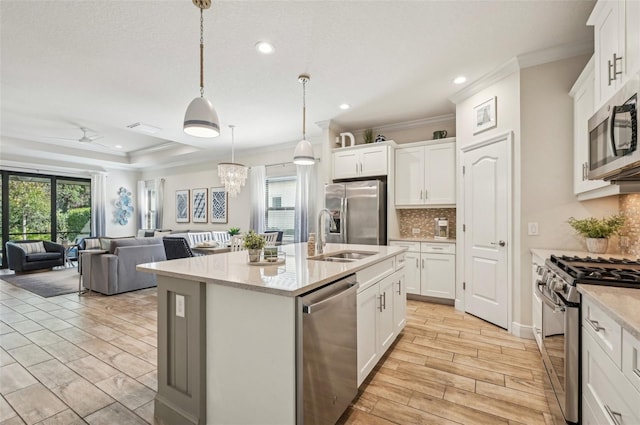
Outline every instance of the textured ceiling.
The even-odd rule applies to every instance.
[[[295,142],[301,137],[302,88],[296,76],[308,72],[312,79],[307,85],[307,135],[318,139],[322,130],[312,123],[328,120],[350,130],[442,115],[455,111],[447,98],[463,87],[451,84],[452,78],[464,73],[472,82],[514,56],[569,43],[591,41],[592,29],[584,24],[595,2],[589,1],[214,1],[211,9],[205,11],[205,96],[213,102],[224,130],[219,138],[203,140],[182,133],[182,121],[187,105],[198,93],[199,10],[189,0],[167,1],[4,1],[0,2],[1,46],[1,154],[44,155],[54,160],[81,161],[127,167],[170,162],[180,154],[224,157],[231,150],[229,124],[236,125],[236,151]],[[127,130],[126,125],[140,121],[163,129],[153,137]],[[80,139],[82,125],[103,136],[96,145],[58,139]],[[270,56],[259,55],[253,46],[259,39],[273,42],[276,52]],[[353,106],[348,112],[337,108],[343,101]],[[159,151],[148,161],[149,147]]]

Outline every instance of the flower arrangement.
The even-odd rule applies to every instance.
[[[261,250],[265,245],[265,241],[264,237],[256,233],[251,229],[244,237],[243,247],[249,250]]]
[[[625,222],[625,216],[621,214],[617,214],[607,218],[598,219],[593,217],[578,220],[572,217],[568,218],[568,222],[575,231],[586,238],[608,238],[614,234],[618,234]]]
[[[238,235],[240,232],[240,228],[238,227],[231,227],[228,231],[229,235],[231,236]]]

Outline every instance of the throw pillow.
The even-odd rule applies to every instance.
[[[101,249],[99,248],[101,247],[100,240],[96,238],[91,238],[93,239],[85,239],[85,249]]]
[[[40,241],[36,242],[20,243],[19,245],[25,252],[27,254],[42,253],[46,252],[43,241]]]
[[[111,238],[100,238],[99,242],[100,244],[100,249],[104,250],[109,251],[111,246]]]

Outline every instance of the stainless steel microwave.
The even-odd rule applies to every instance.
[[[632,78],[606,103],[588,120],[589,148],[589,167],[588,178],[592,180],[602,179],[607,180],[640,180],[640,150],[637,143],[637,120],[638,92],[640,88],[640,73]]]

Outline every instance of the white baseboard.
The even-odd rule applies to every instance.
[[[528,339],[534,340],[533,326],[529,325],[523,325],[516,322],[512,322],[511,334],[518,337]]]

